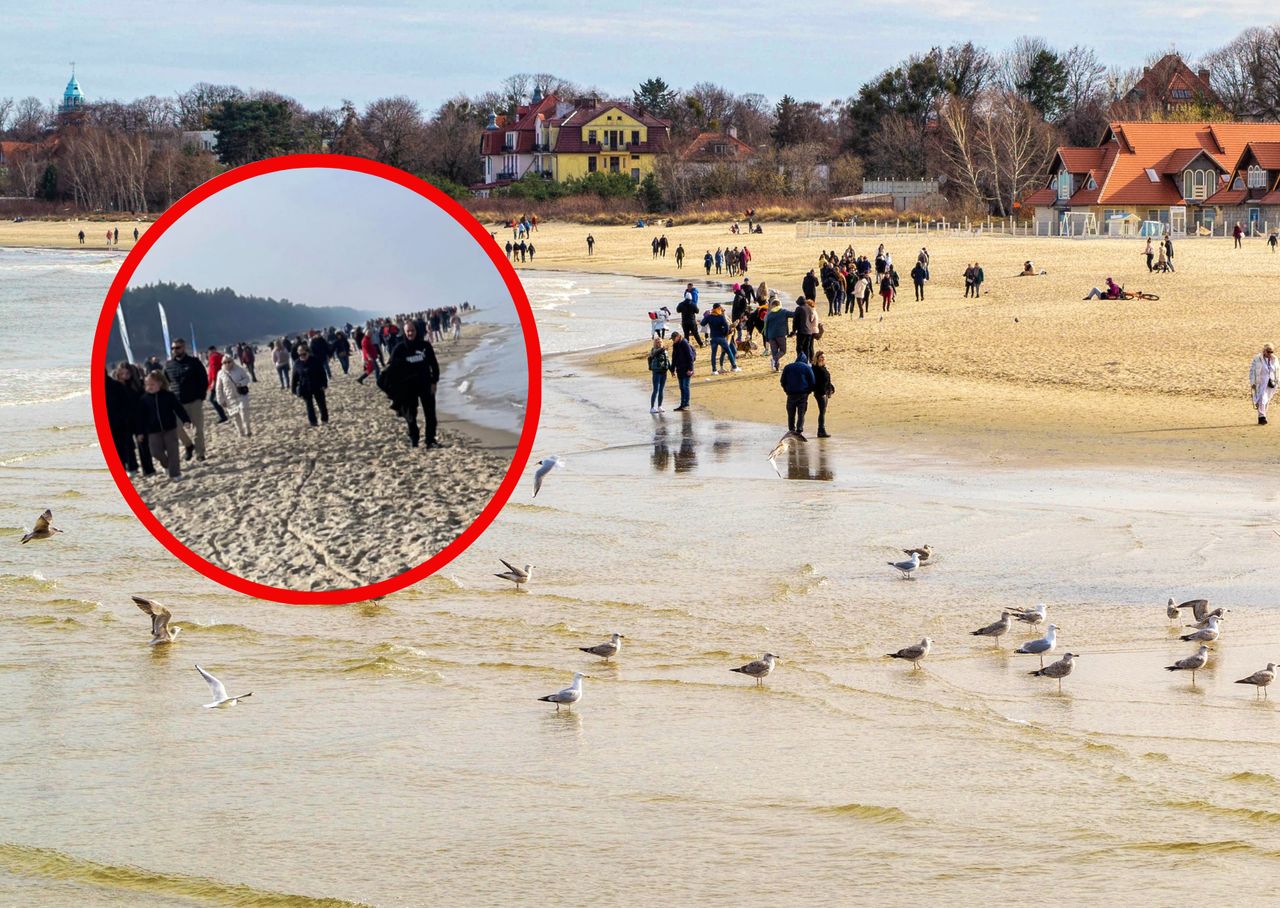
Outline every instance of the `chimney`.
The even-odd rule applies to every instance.
[[[1148,75],[1150,69],[1148,66],[1144,66],[1142,74],[1144,78]]]
[[[738,132],[735,126],[729,126],[726,132],[729,137],[734,139],[738,139]]]
[[[1198,69],[1198,75],[1201,80],[1207,84],[1210,80],[1210,73],[1209,69],[1205,68]]]

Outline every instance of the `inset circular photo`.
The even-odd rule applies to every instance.
[[[450,198],[406,173],[364,160],[327,155],[275,159],[227,173],[172,208],[129,256],[107,298],[94,348],[94,413],[107,462],[134,511],[164,544],[194,567],[228,586],[276,601],[334,604],[382,595],[425,576],[452,559],[488,525],[514,489],[536,432],[540,361],[535,327],[520,284],[487,233]]]

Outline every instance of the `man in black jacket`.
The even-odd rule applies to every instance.
[[[326,397],[327,377],[324,366],[305,344],[300,344],[298,350],[298,359],[294,365],[292,377],[292,390],[294,394],[303,398],[306,404],[308,419],[311,426],[316,427],[318,423],[316,409],[319,409],[320,422],[328,424],[329,420]]]
[[[682,319],[682,328],[685,338],[692,337],[696,339],[699,346],[704,346],[697,324],[697,317],[700,310],[697,302],[696,291],[690,283],[686,290],[684,298],[676,308]]]
[[[415,323],[410,320],[403,324],[403,339],[393,350],[388,366],[379,385],[391,397],[393,405],[401,417],[406,420],[411,447],[418,447],[421,439],[425,437],[424,446],[429,448],[439,446],[436,438],[437,422],[435,407],[435,394],[440,375],[440,368],[432,346],[419,332]],[[419,401],[423,410],[424,422],[420,433],[417,417]]]
[[[332,354],[332,348],[322,333],[313,331],[309,343],[310,353],[321,365],[327,377],[331,377],[329,360]]]
[[[802,281],[803,297],[810,299],[815,299],[818,287],[818,281],[813,269],[810,269]]]
[[[165,364],[163,370],[170,383],[170,387],[187,413],[191,424],[194,428],[194,437],[188,436],[184,428],[179,430],[179,436],[185,447],[185,459],[190,460],[194,454],[201,462],[205,459],[206,451],[203,407],[208,387],[208,379],[205,365],[198,358],[188,354],[184,338],[176,338],[171,343],[171,358]]]
[[[689,408],[690,400],[690,387],[696,356],[696,352],[687,339],[681,336],[679,332],[672,332],[671,373],[677,377],[680,390],[680,405],[674,410],[683,412]]]

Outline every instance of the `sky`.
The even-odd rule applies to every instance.
[[[464,302],[493,309],[500,303],[515,310],[499,272],[474,239],[446,213],[425,198],[397,184],[366,174],[325,168],[266,173],[226,188],[186,213],[162,235],[134,272],[130,285],[170,281],[207,289],[229,287],[241,294],[283,299],[309,306],[347,306],[366,311],[390,314]]]
[[[217,3],[179,4],[154,0],[35,3],[24,0],[0,0],[0,33],[21,38],[0,55],[0,97],[59,99],[73,60],[89,101],[174,94],[200,81],[279,91],[310,107],[337,106],[345,98],[361,105],[379,97],[407,94],[429,112],[457,93],[480,94],[514,72],[547,72],[621,97],[651,75],[683,88],[700,81],[718,82],[736,92],[759,92],[774,102],[784,94],[821,102],[853,95],[860,84],[911,53],[970,40],[997,51],[1022,35],[1040,36],[1061,49],[1078,42],[1091,44],[1105,63],[1137,67],[1148,55],[1176,48],[1191,59],[1225,43],[1246,27],[1280,22],[1275,0],[1130,0],[1076,0],[1068,5],[1047,0],[876,0],[793,0],[701,0],[697,3],[623,0],[565,0],[537,3],[419,0],[221,0]]]

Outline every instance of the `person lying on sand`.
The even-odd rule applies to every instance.
[[[1035,276],[1046,275],[1048,271],[1044,270],[1036,271],[1032,261],[1030,260],[1024,262],[1023,270],[1019,273],[1018,277],[1027,276]]]

